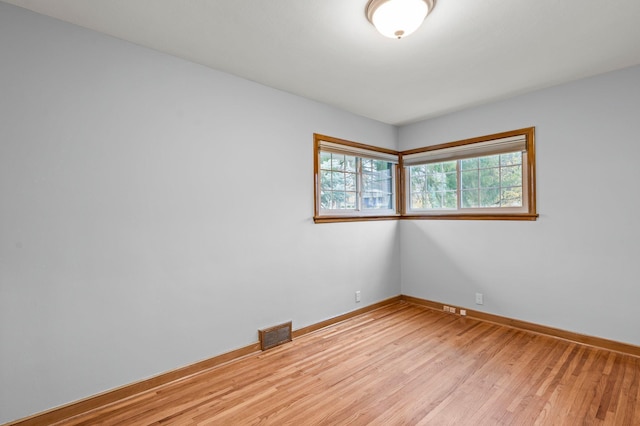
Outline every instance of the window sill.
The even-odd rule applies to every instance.
[[[348,222],[371,221],[392,220],[396,220],[400,219],[400,215],[383,215],[351,216],[335,215],[331,216],[327,215],[325,216],[314,216],[313,220],[316,223],[325,223]]]
[[[532,214],[528,213],[496,214],[451,214],[444,213],[438,214],[419,215],[415,214],[403,215],[360,216],[315,216],[313,219],[315,223],[359,222],[362,221],[401,220],[496,220],[519,221],[536,221],[539,216],[536,212]]]
[[[402,215],[399,219],[408,220],[505,220],[528,221],[536,221],[539,215],[536,213],[504,213],[468,214],[461,214],[443,213],[441,214],[412,214]]]

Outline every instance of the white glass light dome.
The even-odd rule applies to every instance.
[[[386,37],[399,39],[409,35],[418,29],[428,14],[434,6],[435,0],[371,0],[368,4],[366,10],[367,17],[380,33]]]

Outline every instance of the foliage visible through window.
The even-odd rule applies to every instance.
[[[320,165],[321,209],[356,209],[356,183],[357,179],[356,168],[356,157],[339,154],[335,154],[328,152],[321,152],[320,158]]]
[[[477,208],[523,207],[522,152],[509,153],[413,166],[409,167],[410,181],[410,209],[415,210]]]
[[[457,187],[456,162],[452,161],[409,167],[411,187],[410,199],[412,209],[456,208],[457,202]]]
[[[384,161],[328,152],[320,152],[320,188],[321,210],[393,210],[393,188],[392,163]]]

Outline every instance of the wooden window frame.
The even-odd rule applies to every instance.
[[[535,154],[535,127],[521,129],[494,134],[458,141],[415,149],[401,152],[400,157],[401,180],[403,187],[401,194],[402,199],[401,211],[402,219],[439,219],[462,220],[536,220],[538,216],[536,209]],[[523,156],[522,172],[524,211],[519,211],[515,209],[499,207],[491,208],[467,208],[453,211],[439,210],[427,212],[421,212],[408,209],[407,188],[408,183],[407,168],[404,164],[403,157],[414,154],[437,151],[450,148],[466,146],[508,138],[518,137],[522,135],[525,139],[526,152]],[[460,160],[455,157],[451,160]]]
[[[535,127],[520,129],[452,142],[413,149],[400,152],[318,134],[314,134],[314,223],[320,223],[389,220],[502,220],[535,221],[538,217],[536,202],[536,190]],[[513,209],[501,207],[476,209],[470,208],[452,211],[441,210],[437,211],[421,212],[407,209],[408,185],[408,178],[403,159],[405,156],[481,143],[524,135],[526,148],[522,166],[523,194],[523,200],[526,205],[523,211],[514,212]],[[395,214],[355,213],[349,212],[333,215],[322,214],[320,210],[319,163],[320,141],[324,141],[345,146],[345,151],[349,148],[399,156],[395,169]]]
[[[399,152],[397,151],[373,146],[337,138],[314,133],[314,223],[320,223],[366,221],[389,220],[395,220],[399,218],[400,204],[400,198],[399,194],[400,182]],[[330,214],[323,212],[320,207],[320,160],[319,162],[322,141],[344,147],[344,151],[359,158],[374,158],[376,153],[380,153],[387,156],[391,155],[398,158],[393,167],[393,183],[392,188],[394,203],[393,213],[389,214],[387,209],[382,215],[374,210],[347,210]],[[363,171],[359,170],[356,172],[360,175]],[[367,152],[374,156],[367,156]]]

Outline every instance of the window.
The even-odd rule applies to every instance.
[[[398,214],[396,199],[398,152],[315,134],[314,136],[315,184],[315,212],[314,221],[319,222],[395,218]]]
[[[520,130],[408,151],[401,153],[405,180],[404,190],[405,196],[404,217],[413,218],[462,218],[509,219],[534,220],[536,216],[535,209],[534,165],[534,128]]]
[[[457,219],[536,220],[534,127],[400,152],[314,134],[314,187],[315,223],[326,222],[393,219]]]

